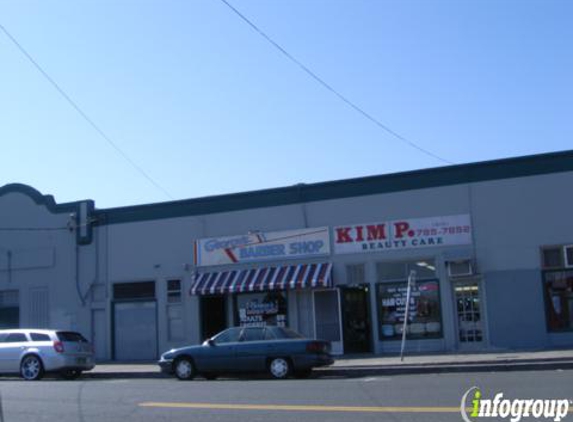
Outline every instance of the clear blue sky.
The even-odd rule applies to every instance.
[[[219,0],[107,0],[89,1],[1,0],[0,22],[85,112],[133,160],[176,199],[189,198],[441,166],[441,162],[405,145],[347,106],[282,55]],[[400,135],[451,161],[461,163],[562,150],[573,149],[573,1],[562,0],[228,0],[284,48],[340,92]],[[0,31],[0,185],[15,182],[28,184],[62,202],[92,198],[100,208],[164,201],[170,199],[138,173],[99,136],[57,92]]]

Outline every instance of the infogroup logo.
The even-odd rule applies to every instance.
[[[474,422],[482,418],[497,418],[505,419],[509,418],[510,422],[519,422],[524,418],[535,418],[535,420],[547,419],[556,422],[563,420],[568,414],[572,401],[567,399],[505,399],[502,392],[496,393],[492,399],[486,399],[482,397],[482,393],[479,387],[474,386],[465,392],[461,400],[460,410],[462,417],[465,422]]]

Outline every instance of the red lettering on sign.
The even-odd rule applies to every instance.
[[[356,241],[362,241],[364,240],[363,231],[364,226],[355,226],[356,234],[355,242]]]
[[[410,227],[408,223],[406,222],[396,222],[395,224],[394,222],[395,232],[395,238],[400,239],[398,238],[403,238],[405,233],[408,232],[408,231]]]
[[[386,225],[384,224],[380,224],[376,225],[368,225],[367,228],[367,237],[368,241],[378,240],[382,240],[386,239]]]
[[[337,243],[349,243],[353,241],[349,234],[351,229],[350,227],[346,227],[342,228],[336,228],[337,237],[336,242]]]

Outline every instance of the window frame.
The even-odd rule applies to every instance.
[[[375,283],[375,294],[378,322],[377,333],[378,331],[378,340],[384,342],[399,341],[401,338],[401,334],[391,337],[383,335],[384,315],[380,290],[381,286],[402,286],[407,287],[408,281],[407,279],[405,280],[379,281]],[[433,282],[437,283],[438,288],[437,295],[437,302],[439,306],[439,314],[437,322],[440,324],[440,331],[431,335],[413,335],[408,332],[406,336],[407,340],[435,340],[444,338],[443,310],[442,301],[442,286],[438,277],[417,280],[417,283],[422,283]],[[408,322],[409,327],[413,322]]]
[[[182,303],[182,279],[172,278],[174,279],[166,279],[166,302],[169,304],[175,304]],[[176,289],[171,287],[170,284],[173,282],[177,282],[178,285]],[[172,297],[175,300],[171,300]]]
[[[353,262],[345,264],[345,268],[346,284],[349,285],[361,285],[366,284],[367,274],[367,266],[365,262]],[[362,274],[362,280],[356,280],[354,276],[355,276],[356,272],[352,270],[356,268],[361,268]]]
[[[553,271],[561,269],[566,268],[566,264],[565,245],[545,245],[540,247],[539,252],[540,250],[540,254],[541,268],[545,271]],[[547,250],[559,250],[560,256],[560,264],[556,266],[547,266],[544,252]]]

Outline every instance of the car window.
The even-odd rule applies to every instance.
[[[281,339],[292,339],[305,338],[302,335],[288,328],[284,327],[272,327],[272,330],[276,337],[276,338]]]
[[[265,328],[264,333],[264,340],[274,340],[276,339],[276,335],[274,334],[273,330],[269,328]]]
[[[245,327],[241,336],[241,341],[260,341],[264,339],[264,328],[262,327],[247,327],[246,329]]]
[[[65,342],[87,342],[87,340],[79,333],[75,332],[59,331],[61,332],[57,332],[57,336],[60,341]]]
[[[5,343],[28,342],[26,335],[23,333],[10,333],[12,334],[7,335],[3,341]]]
[[[51,339],[49,335],[40,333],[30,333],[31,340],[34,341],[51,341]]]
[[[241,328],[231,328],[222,332],[214,337],[213,340],[218,344],[234,342],[238,342],[239,340],[239,336],[241,332]]]

